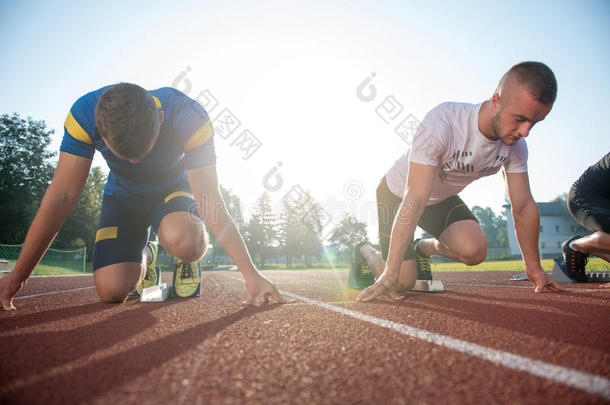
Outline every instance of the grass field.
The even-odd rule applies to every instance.
[[[35,276],[63,275],[65,275],[92,274],[92,262],[87,262],[85,267],[85,273],[82,272],[82,270],[75,270],[58,266],[40,264],[36,266],[32,275]]]
[[[440,272],[463,271],[499,271],[524,272],[523,262],[519,260],[511,261],[487,261],[475,266],[469,266],[459,263],[432,263],[432,270]],[[44,265],[38,265],[32,275],[37,276],[64,275],[72,275],[83,274],[82,271],[77,271],[56,266]],[[334,270],[337,271],[347,271],[349,268],[348,263],[342,262],[333,266],[327,263],[321,264],[315,264],[315,266],[306,270],[312,271]],[[610,264],[598,258],[594,258],[589,260],[587,267],[587,271],[610,271]],[[544,271],[551,271],[553,267],[553,259],[546,259],[541,261]],[[305,269],[303,266],[296,266],[292,269],[287,269],[281,266],[268,266],[264,270],[278,269],[293,270],[301,270]],[[89,261],[86,265],[86,274],[92,272],[92,265]]]
[[[510,261],[487,261],[475,266],[467,266],[463,264],[454,262],[448,263],[433,263],[431,267],[433,271],[439,271],[443,272],[448,271],[504,271],[523,272],[524,270],[523,262],[520,260],[514,260]],[[610,264],[599,258],[594,258],[589,260],[587,267],[587,271],[610,271]],[[551,271],[553,267],[554,263],[552,259],[542,260],[542,266],[545,271]]]

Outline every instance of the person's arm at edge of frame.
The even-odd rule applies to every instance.
[[[84,187],[88,175],[92,160],[74,156],[61,151],[52,182],[47,189],[44,195],[39,208],[26,236],[23,247],[13,270],[6,276],[0,280],[0,296],[2,300],[2,307],[6,310],[15,309],[11,300],[24,285],[35,267],[39,262],[65,221],[76,205]]]
[[[414,163],[410,163],[405,193],[392,227],[388,257],[384,271],[375,284],[365,289],[358,297],[357,301],[370,301],[384,294],[388,295],[393,299],[399,300],[403,298],[396,293],[395,288],[398,283],[401,264],[408,245],[407,241],[411,240],[430,195],[437,167]]]
[[[200,215],[243,275],[248,293],[248,298],[243,305],[258,304],[262,301],[267,302],[270,297],[281,303],[287,303],[292,302],[281,295],[270,280],[263,276],[254,265],[239,231],[227,210],[219,188],[215,165],[204,167],[187,171],[188,181],[198,206]]]
[[[538,247],[540,228],[540,215],[529,185],[529,180],[527,172],[521,173],[506,173],[503,169],[503,174],[505,181],[507,190],[511,204],[511,208],[517,240],[522,253],[526,274],[535,286],[535,292],[540,292],[546,288],[551,291],[557,292],[562,290],[553,279],[553,278],[544,272],[541,265]]]

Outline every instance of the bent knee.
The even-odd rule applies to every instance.
[[[194,229],[193,228],[181,231],[169,232],[159,236],[160,242],[171,255],[186,263],[190,263],[200,259],[206,253],[208,242],[208,236],[203,226]]]
[[[123,291],[100,291],[98,288],[98,295],[103,302],[108,303],[124,303],[127,298],[132,290],[127,292]]]
[[[469,266],[477,265],[481,263],[486,259],[487,249],[487,243],[486,242],[482,243],[473,243],[463,247],[460,251],[460,255],[463,263]]]

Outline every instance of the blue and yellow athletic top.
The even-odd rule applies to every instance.
[[[186,171],[216,164],[216,159],[213,140],[213,129],[207,113],[200,104],[175,89],[167,87],[149,91],[154,98],[158,108],[164,111],[164,119],[161,125],[159,137],[150,153],[134,164],[113,154],[105,144],[96,128],[94,114],[97,101],[103,92],[111,86],[107,86],[84,95],[73,104],[65,122],[65,130],[60,151],[82,158],[92,159],[96,150],[100,151],[111,170],[104,191],[105,195],[114,195],[130,198],[151,196],[163,192],[180,183],[186,182]]]

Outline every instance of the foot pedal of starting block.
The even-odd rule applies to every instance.
[[[554,259],[554,266],[552,270],[551,275],[556,282],[563,283],[575,283],[576,281],[572,279],[567,275],[566,270],[564,259],[562,257],[558,257]]]
[[[170,297],[172,290],[172,285],[167,283],[161,283],[163,284],[153,286],[143,289],[140,298],[140,302],[162,302],[166,300]]]
[[[411,291],[424,292],[432,293],[439,292],[444,292],[445,290],[442,281],[438,280],[417,280]]]
[[[595,273],[591,273],[587,274],[588,280],[591,282],[610,282],[610,273],[602,273],[599,272]]]

